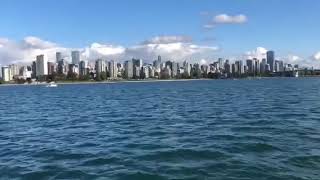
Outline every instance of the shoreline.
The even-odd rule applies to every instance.
[[[164,80],[159,79],[139,80],[118,80],[100,81],[87,81],[61,82],[58,81],[54,83],[58,85],[78,85],[97,84],[107,84],[126,83],[146,83],[165,82],[177,82],[196,81],[200,81],[213,80],[217,80],[215,79],[207,79],[201,78],[203,79],[162,79]],[[0,87],[9,86],[44,86],[49,84],[51,83],[44,82],[46,83],[22,84],[9,83],[7,84],[0,84]]]
[[[249,77],[245,78],[239,78],[219,79],[212,79],[208,78],[194,79],[157,79],[137,80],[117,80],[97,81],[73,81],[75,82],[69,81],[71,82],[58,81],[54,84],[63,85],[79,85],[98,84],[106,84],[125,83],[147,83],[166,82],[180,82],[195,81],[199,81],[228,80],[251,80],[268,79],[281,78],[279,79],[286,78],[294,78],[292,77]],[[25,84],[7,83],[9,84],[0,84],[0,87],[15,86],[44,86],[50,84],[46,82],[43,83]],[[310,78],[319,78],[320,76],[305,76],[301,77],[295,78],[293,79]]]

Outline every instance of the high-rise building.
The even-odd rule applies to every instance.
[[[142,60],[140,59],[132,59],[133,69],[133,77],[135,78],[139,78],[140,76],[141,71],[143,64]]]
[[[151,66],[149,66],[149,76],[150,78],[154,78],[155,76],[155,68]]]
[[[36,58],[36,75],[37,77],[44,76],[48,75],[47,58],[43,55],[38,55]]]
[[[274,71],[275,72],[280,72],[280,63],[277,59],[275,62]]]
[[[125,64],[124,68],[125,70],[125,78],[129,79],[133,78],[133,65],[132,61],[126,61]]]
[[[274,72],[275,62],[275,55],[274,51],[268,51],[267,54],[267,62],[270,66],[270,71],[273,72]]]
[[[117,63],[112,60],[108,62],[108,66],[109,74],[110,78],[117,78],[117,71],[118,73],[117,67]]]
[[[236,67],[235,70],[238,75],[240,75],[244,73],[244,66],[242,61],[240,60],[238,61],[236,61],[235,64]]]
[[[32,63],[31,70],[32,68],[32,73],[31,78],[36,78],[36,63],[34,60]]]
[[[10,68],[8,66],[4,66],[0,69],[2,69],[2,80],[6,82],[10,81],[11,80],[10,75]]]
[[[230,60],[226,60],[224,64],[224,67],[225,73],[229,74],[228,75],[232,73],[232,69],[230,64],[229,61]]]
[[[223,70],[224,68],[224,62],[223,58],[219,58],[218,61],[219,66],[219,70]]]
[[[19,66],[16,64],[11,64],[12,65],[9,65],[10,71],[10,75],[13,79],[14,76],[19,76]]]
[[[80,52],[78,51],[72,51],[71,54],[72,60],[72,64],[79,64],[80,62]]]
[[[51,75],[55,73],[56,71],[56,63],[50,62],[49,61],[47,67],[48,65],[48,75]]]
[[[260,74],[261,70],[260,72],[260,63],[259,59],[255,58],[253,59],[254,63],[254,70],[255,74]]]
[[[232,74],[234,75],[238,74],[238,67],[236,63],[234,64],[232,64]]]
[[[260,71],[261,73],[265,73],[266,71],[266,66],[267,62],[266,59],[262,59],[261,63],[260,64]]]
[[[143,66],[142,69],[142,77],[140,78],[147,79],[149,78],[149,66]]]
[[[178,63],[174,62],[172,62],[171,66],[172,64],[172,77],[175,78],[177,77],[178,73]]]
[[[86,61],[80,61],[79,68],[79,75],[84,76],[88,74],[88,62]]]
[[[59,63],[60,60],[62,60],[62,56],[61,52],[56,52],[56,63]]]
[[[254,73],[254,63],[252,59],[247,59],[246,62],[246,64],[248,68],[248,73]]]
[[[77,64],[69,64],[68,67],[68,73],[71,73],[79,75],[79,65]]]
[[[186,61],[185,60],[183,64],[184,70],[185,77],[186,76],[188,77],[191,76],[191,68],[190,64]]]
[[[63,74],[67,75],[69,68],[68,70],[69,66],[68,68],[68,63],[63,59],[61,59],[58,63],[58,65],[57,70],[58,74]]]
[[[20,71],[19,75],[24,79],[26,79],[31,78],[32,72],[31,70],[33,69],[29,66],[22,66],[19,71]]]
[[[132,60],[133,66],[139,67],[141,69],[143,65],[143,63],[142,59],[135,59],[133,58]]]
[[[96,73],[97,73],[100,74],[98,73],[106,72],[106,64],[105,60],[99,59],[97,60],[96,61],[95,65]]]

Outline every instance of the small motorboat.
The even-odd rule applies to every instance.
[[[45,87],[57,87],[58,86],[55,82],[51,82]]]

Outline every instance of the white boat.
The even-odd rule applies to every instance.
[[[45,87],[57,87],[59,85],[55,84],[57,83],[51,82]]]

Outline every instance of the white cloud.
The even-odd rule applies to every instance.
[[[97,43],[92,43],[90,47],[87,47],[83,50],[82,54],[83,58],[90,60],[94,60],[98,58],[107,57],[117,56],[122,54],[125,52],[125,48],[121,46],[108,45]]]
[[[317,52],[317,53],[313,55],[313,59],[316,60],[320,60],[320,52]]]
[[[246,23],[247,21],[247,17],[245,15],[241,14],[233,16],[232,16],[225,14],[222,14],[215,16],[213,20],[214,23],[219,24],[239,24]]]
[[[163,44],[180,43],[178,42],[184,43],[191,42],[192,40],[192,38],[188,36],[157,36],[155,37],[150,39],[143,42],[142,44]]]
[[[130,59],[134,57],[143,59],[147,62],[150,62],[155,59],[160,54],[164,59],[180,61],[188,59],[200,59],[203,57],[208,57],[215,53],[218,49],[218,47],[212,46],[205,46],[197,45],[191,42],[191,38],[186,36],[158,36],[133,46],[126,47],[118,45],[114,45],[97,43],[93,43],[89,46],[77,49],[81,51],[82,58],[89,60],[94,60],[98,58],[113,59],[118,61],[122,61]],[[15,41],[3,38],[0,38],[0,64],[21,63],[25,64],[30,63],[35,59],[37,55],[43,54],[47,56],[50,61],[55,61],[55,52],[61,52],[66,60],[70,60],[70,52],[75,49],[71,48],[63,47],[55,43],[48,41],[46,41],[36,37],[27,37],[20,41]]]
[[[208,22],[208,23],[203,26],[203,28],[208,29],[212,29],[221,24],[242,24],[247,22],[248,20],[247,16],[246,16],[242,14],[231,16],[233,15],[224,14],[220,14],[215,16]]]
[[[139,58],[141,58],[149,60],[153,60],[157,55],[161,55],[164,59],[179,61],[182,61],[186,59],[200,58],[201,56],[210,54],[214,53],[219,49],[218,47],[210,46],[200,46],[195,44],[184,42],[176,42],[172,41],[172,43],[165,42],[159,41],[159,43],[142,44],[135,46],[134,46],[127,48],[125,54],[126,58],[134,57]]]
[[[244,54],[244,58],[247,59],[251,59],[256,58],[262,60],[260,59],[266,58],[267,49],[263,47],[257,47],[256,49],[252,51],[248,51]]]

